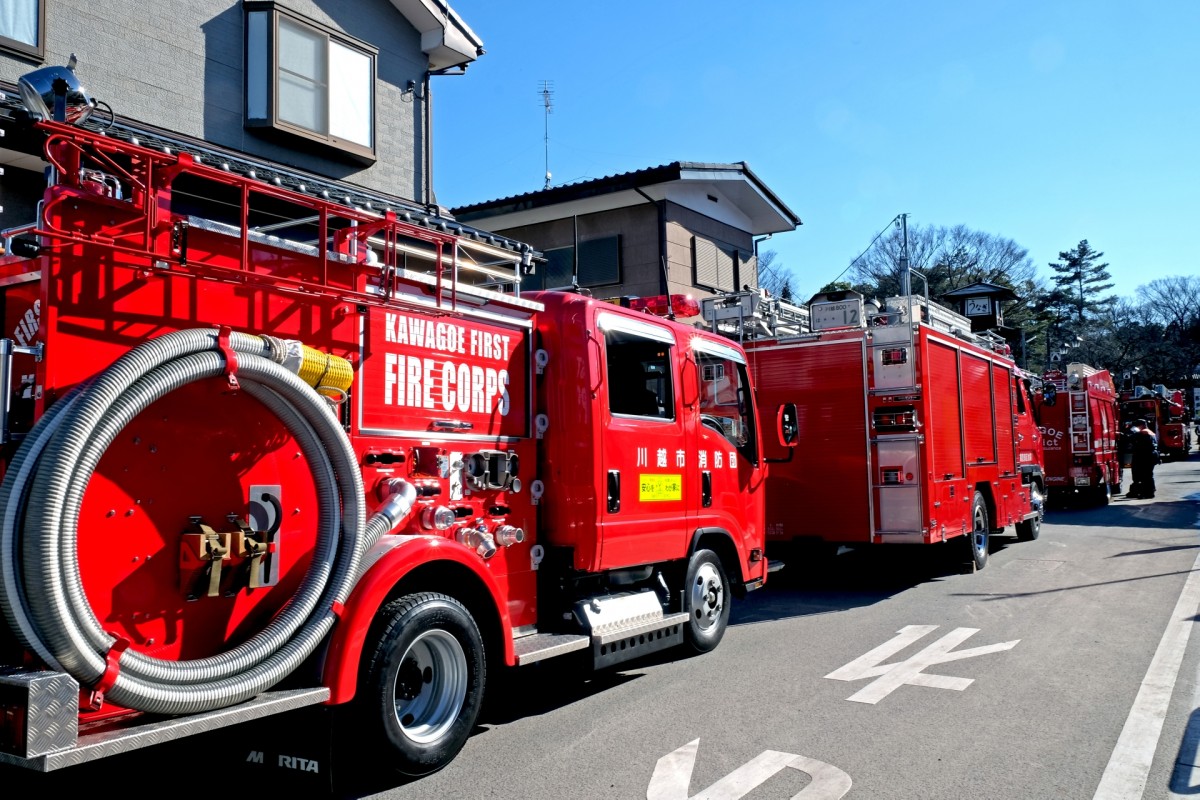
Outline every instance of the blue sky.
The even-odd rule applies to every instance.
[[[1003,2],[825,2],[797,0],[610,2],[451,0],[454,8],[482,39],[487,52],[460,77],[434,77],[434,186],[442,205],[455,206],[536,190],[544,185],[545,157],[541,81],[554,83],[548,162],[556,185],[677,161],[745,162],[805,223],[764,243],[793,274],[798,296],[807,296],[838,275],[889,221],[904,211],[914,225],[961,225],[1016,240],[1049,277],[1048,263],[1083,239],[1105,254],[1119,294],[1132,296],[1138,286],[1160,276],[1200,273],[1195,231],[1200,201],[1200,2]]]

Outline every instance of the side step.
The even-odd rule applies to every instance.
[[[513,645],[518,666],[589,648],[592,652],[593,667],[600,668],[682,644],[689,614],[683,612],[664,615],[658,595],[653,590],[587,598],[576,603],[574,617],[581,633],[538,633],[514,639]]]
[[[588,635],[576,634],[538,633],[515,639],[513,643],[517,665],[524,665],[551,658],[587,648],[592,641]]]
[[[625,661],[682,644],[684,627],[688,622],[688,613],[679,612],[651,622],[647,622],[621,629],[611,629],[601,635],[593,637],[592,648],[594,665],[598,668]]]

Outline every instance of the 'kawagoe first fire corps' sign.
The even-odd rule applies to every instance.
[[[431,431],[452,429],[468,435],[525,436],[526,432],[526,391],[527,379],[525,334],[522,330],[504,328],[461,318],[439,317],[371,308],[361,380],[362,404],[361,428],[376,430]]]

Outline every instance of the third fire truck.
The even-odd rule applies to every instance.
[[[30,75],[25,136],[43,143],[49,178],[36,221],[8,233],[9,255],[0,261],[4,340],[0,341],[0,385],[11,389],[0,410],[4,468],[0,502],[0,763],[47,771],[301,707],[324,705],[358,752],[357,770],[379,767],[419,776],[447,764],[472,734],[489,676],[499,669],[574,653],[591,669],[678,645],[703,653],[721,642],[733,599],[767,580],[763,527],[763,445],[745,353],[723,337],[574,294],[507,292],[534,263],[531,248],[356,188],[112,123],[102,135],[57,112],[69,71],[49,68]]]
[[[1121,493],[1122,475],[1118,441],[1119,419],[1116,390],[1110,373],[1082,363],[1070,363],[1063,369],[1048,370],[1042,377],[1041,390],[1035,397],[1044,453],[1047,499],[1075,497],[1106,505],[1112,496]]]
[[[959,548],[965,561],[981,569],[988,561],[990,536],[1011,526],[1022,540],[1039,536],[1045,485],[1039,432],[1033,418],[1029,383],[995,334],[972,334],[967,319],[920,296],[891,297],[883,304],[869,303],[857,292],[818,294],[807,307],[793,306],[751,291],[705,300],[705,316],[711,325],[744,341],[763,408],[795,403],[802,447],[798,452],[768,448],[767,534],[770,548],[816,542],[828,547],[888,544],[941,545]]]
[[[1181,390],[1172,390],[1161,384],[1150,387],[1137,385],[1120,392],[1120,412],[1123,425],[1129,425],[1144,418],[1157,435],[1159,452],[1162,459],[1186,458],[1191,448],[1191,430],[1186,417],[1186,408]]]

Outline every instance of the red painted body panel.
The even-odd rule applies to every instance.
[[[769,465],[767,510],[768,540],[773,546],[808,537],[844,545],[872,542],[930,543],[962,534],[970,528],[970,500],[977,489],[986,496],[994,530],[1017,523],[1037,514],[1031,481],[1040,479],[1041,447],[1028,393],[1011,358],[920,324],[910,336],[905,329],[870,328],[826,331],[792,338],[755,340],[747,343],[763,410],[783,401],[797,403],[801,443],[794,458]]]

